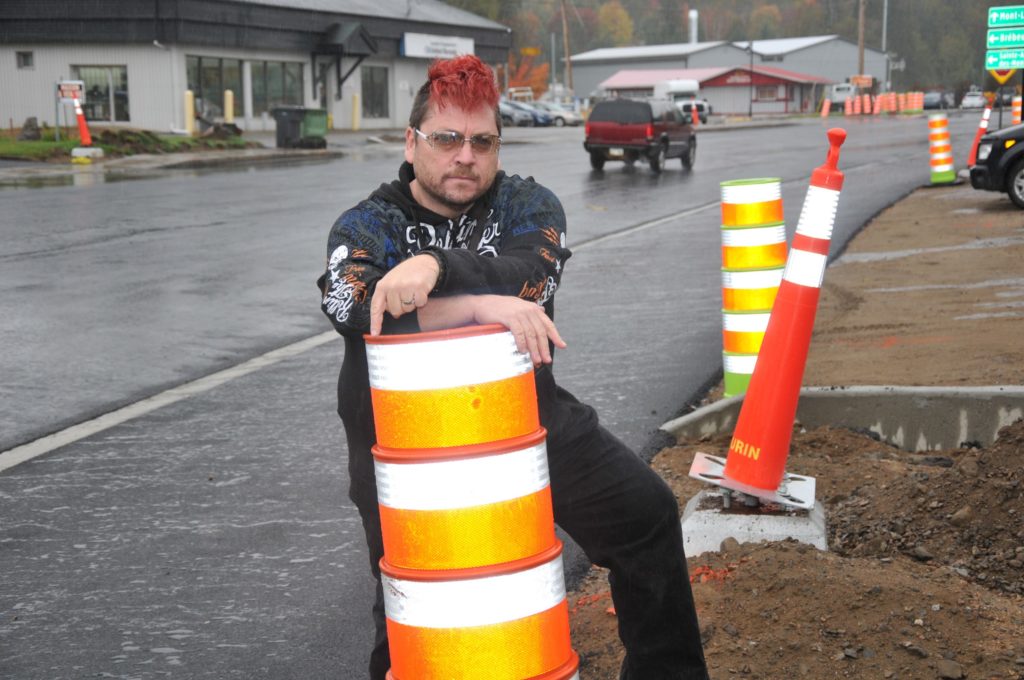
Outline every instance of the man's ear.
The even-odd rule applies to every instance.
[[[405,160],[410,163],[413,162],[415,146],[417,142],[415,131],[411,127],[407,127],[405,133]]]

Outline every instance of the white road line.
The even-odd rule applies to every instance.
[[[605,241],[612,240],[629,235],[685,217],[699,213],[709,209],[719,207],[720,203],[716,201],[704,205],[637,224],[631,227],[585,241],[577,245],[571,245],[570,249],[574,252],[587,248]]]
[[[203,393],[230,381],[274,364],[340,337],[335,331],[328,331],[274,350],[232,367],[173,388],[113,411],[0,453],[0,472],[56,449],[183,399]]]

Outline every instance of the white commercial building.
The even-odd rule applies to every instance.
[[[246,130],[274,130],[273,109],[286,105],[326,109],[335,128],[394,128],[406,125],[414,93],[424,81],[428,65],[434,58],[472,53],[493,66],[506,63],[511,37],[508,27],[433,0],[125,0],[5,0],[0,3],[0,122],[17,126],[30,116],[52,125],[56,122],[56,84],[64,79],[84,82],[84,115],[93,123],[164,131],[185,127],[185,90],[194,92],[196,113],[210,122],[224,119],[225,90],[233,91],[235,124]]]
[[[601,83],[622,70],[688,69],[735,67],[767,67],[812,77],[819,82],[845,83],[851,76],[858,75],[859,53],[858,46],[835,35],[729,42],[724,41],[685,43],[636,47],[602,48],[571,56],[574,89],[579,97],[586,97],[599,92]],[[884,52],[864,47],[864,75],[873,76],[875,83],[884,83],[887,73],[887,57]]]

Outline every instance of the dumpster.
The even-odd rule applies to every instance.
[[[276,126],[276,147],[281,148],[294,148],[299,146],[302,136],[302,126],[305,115],[306,109],[300,106],[275,107],[271,112],[274,118]]]
[[[305,109],[301,127],[301,138],[304,140],[317,138],[324,139],[327,133],[327,113],[326,109]]]

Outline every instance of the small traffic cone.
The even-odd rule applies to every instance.
[[[79,101],[76,97],[73,101],[80,135],[81,146],[88,147],[92,145],[92,139]]]
[[[978,146],[981,138],[988,130],[991,113],[991,107],[985,106],[976,134],[974,138],[967,162],[968,167],[973,167],[976,163]]]
[[[1022,96],[1018,95],[1018,96],[1013,97],[1011,106],[1012,108],[1012,124],[1015,125],[1022,123]]]
[[[821,117],[826,118],[829,116],[831,107],[831,101],[829,98],[825,98],[822,103],[821,112]]]
[[[948,184],[955,182],[956,178],[949,132],[948,127],[948,117],[944,114],[940,113],[929,116],[929,135],[931,178],[931,185]]]
[[[692,126],[696,128],[700,124],[698,109],[696,100],[691,104],[691,116]]]
[[[847,137],[844,129],[834,128],[828,131],[829,150],[825,164],[814,170],[779,289],[738,419],[725,463],[704,454],[696,454],[690,473],[692,477],[771,502],[803,508],[814,508],[814,478],[800,477],[800,491],[789,484],[795,476],[790,476],[783,482],[800,388],[812,332],[844,175],[837,168],[840,147]]]

